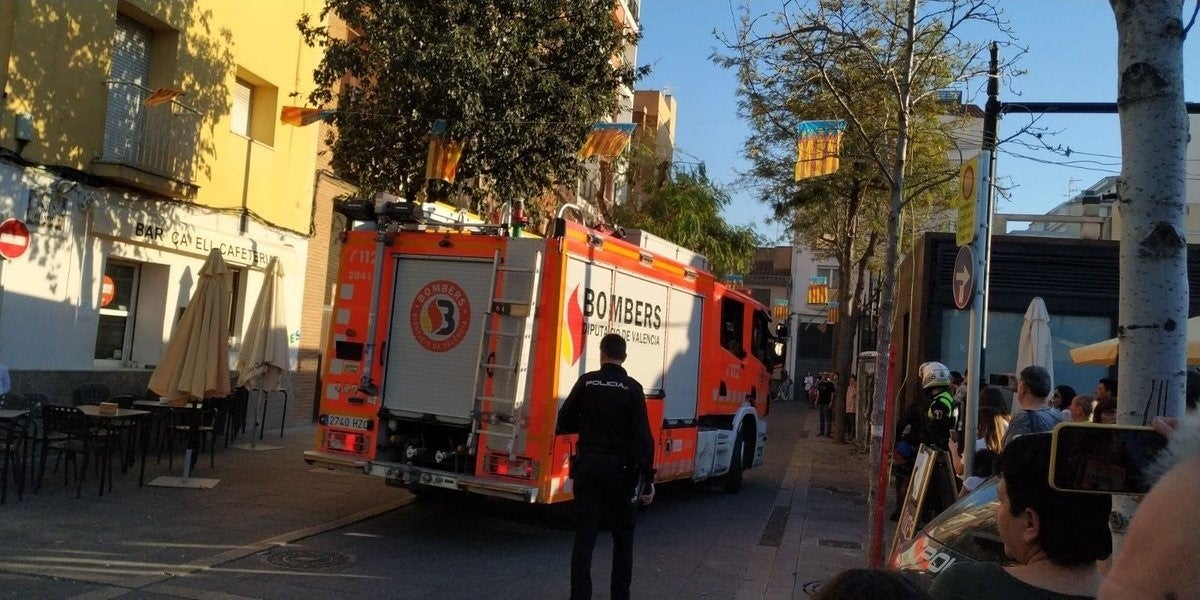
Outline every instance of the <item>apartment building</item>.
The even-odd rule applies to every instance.
[[[630,200],[640,204],[646,185],[661,185],[668,177],[674,154],[677,108],[676,99],[670,94],[660,90],[637,90],[634,95],[632,119],[636,127],[631,144],[630,161],[631,165],[627,173]]]
[[[0,219],[20,219],[31,232],[26,254],[0,264],[0,360],[12,370],[14,389],[62,396],[83,381],[106,383],[114,392],[141,392],[197,282],[197,272],[210,249],[219,248],[234,273],[230,365],[235,365],[242,332],[259,293],[267,261],[276,256],[283,266],[287,318],[294,350],[301,340],[310,235],[314,232],[314,190],[319,130],[281,125],[279,109],[310,90],[309,76],[321,55],[303,43],[294,23],[302,12],[320,12],[321,0],[242,2],[229,0],[11,0],[0,4],[0,86],[5,91],[0,121]],[[306,421],[312,413],[292,391],[291,415]]]

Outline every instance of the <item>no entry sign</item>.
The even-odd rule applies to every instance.
[[[30,241],[30,234],[28,229],[22,221],[14,218],[9,218],[0,223],[0,255],[7,259],[16,259],[23,255],[28,248]]]

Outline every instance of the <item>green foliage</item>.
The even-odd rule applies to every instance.
[[[334,170],[365,191],[390,191],[412,198],[425,187],[424,172],[431,124],[440,118],[448,121],[450,137],[467,141],[457,173],[458,186],[478,175],[483,185],[466,190],[480,199],[485,188],[502,199],[531,198],[558,181],[574,182],[580,165],[575,157],[593,123],[618,111],[618,88],[632,85],[643,72],[628,65],[613,65],[627,43],[636,43],[636,35],[615,25],[611,0],[328,0],[320,16],[337,15],[350,27],[351,40],[332,37],[329,28],[305,14],[297,24],[310,45],[323,47],[325,55],[314,75],[317,88],[308,96],[312,105],[337,107],[331,139]]]
[[[704,165],[692,170],[676,170],[661,187],[647,186],[645,196],[639,207],[629,204],[621,205],[614,210],[615,222],[625,228],[642,229],[706,256],[710,261],[713,273],[719,277],[748,272],[754,251],[762,241],[752,227],[730,225],[721,215],[721,210],[729,204],[730,196],[708,177]]]

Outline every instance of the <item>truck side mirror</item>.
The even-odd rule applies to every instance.
[[[776,325],[775,332],[775,337],[782,339],[786,339],[788,336],[788,324],[785,322],[781,322]]]

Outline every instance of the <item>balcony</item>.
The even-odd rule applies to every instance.
[[[95,174],[153,193],[180,199],[194,199],[199,187],[193,180],[193,167],[197,152],[200,121],[199,112],[175,100],[147,107],[144,101],[153,91],[137,83],[110,80],[105,82],[108,87],[104,142],[101,156],[91,163]]]

